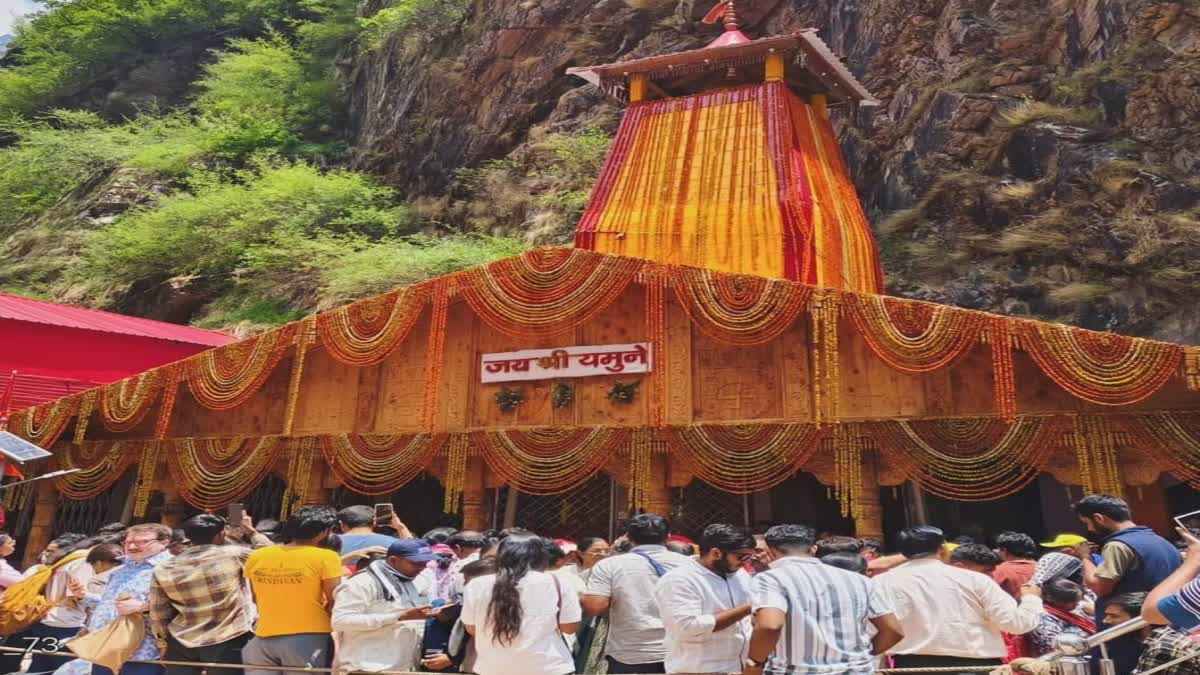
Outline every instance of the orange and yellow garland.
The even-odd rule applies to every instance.
[[[713,338],[729,344],[744,346],[760,345],[778,338],[793,325],[799,314],[807,308],[813,288],[777,280],[741,275],[722,274],[709,270],[689,268],[673,268],[670,285],[697,329]]]
[[[760,425],[718,425],[669,428],[672,451],[694,474],[715,487],[737,494],[745,494],[770,488],[792,477],[812,456],[819,447],[822,434],[817,426],[809,424],[764,424]]]
[[[179,487],[181,495],[188,503],[203,509],[216,509],[235,501],[255,488],[272,468],[282,447],[281,438],[268,436],[255,439],[180,439],[170,443],[174,461],[167,462],[172,477]]]
[[[204,352],[186,361],[188,385],[197,402],[211,410],[228,410],[242,404],[257,392],[276,366],[292,346],[299,324],[288,325],[236,343]]]
[[[619,449],[625,447],[628,441],[629,431],[621,428],[574,428],[477,432],[474,436],[475,441],[489,467],[508,484],[529,494],[554,494],[586,481]]]
[[[1044,373],[1064,389],[1080,399],[1101,405],[1115,406],[1133,404],[1154,394],[1173,376],[1178,373],[1183,359],[1183,348],[1177,345],[1149,341],[1111,333],[1101,333],[1055,324],[1020,321],[1014,324],[1020,345],[1033,359]]]
[[[115,383],[101,389],[99,396],[99,408],[101,420],[107,430],[119,433],[128,432],[140,424],[152,407],[162,387],[163,370],[153,369]]]
[[[102,441],[79,444],[63,444],[55,448],[54,454],[58,470],[78,469],[78,472],[54,478],[56,489],[66,498],[80,500],[92,498],[110,488],[126,471],[135,460],[140,458],[143,441]]]
[[[380,364],[407,338],[428,299],[426,284],[399,289],[318,314],[316,318],[316,326],[321,343],[335,360],[350,366],[362,367]]]
[[[872,352],[891,367],[904,372],[923,373],[945,368],[953,363],[978,343],[987,318],[984,314],[959,310],[948,306],[878,296],[846,293],[843,297],[843,308]]]
[[[353,492],[364,495],[379,495],[390,494],[415,478],[419,473],[427,468],[434,454],[442,448],[446,440],[446,435],[415,434],[397,435],[343,435],[324,436],[321,447],[326,463],[338,479]]]

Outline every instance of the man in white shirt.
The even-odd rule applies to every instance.
[[[700,537],[700,557],[672,570],[663,576],[655,589],[655,598],[665,630],[665,673],[732,673],[741,669],[750,637],[750,612],[749,589],[744,575],[737,574],[743,564],[755,554],[755,541],[748,533],[726,524],[708,525]]]
[[[372,561],[363,570],[341,583],[335,592],[331,620],[333,630],[338,638],[338,661],[340,671],[370,672],[387,671],[416,671],[421,659],[421,643],[425,620],[431,613],[428,597],[429,588],[419,587],[415,580],[434,557],[431,547],[424,539],[397,539],[389,546],[387,558]]]
[[[903,637],[892,609],[864,575],[824,564],[814,557],[816,534],[812,528],[800,525],[781,525],[770,528],[766,534],[771,568],[755,576],[752,586],[754,629],[748,655],[742,671],[746,675],[757,675],[764,670],[773,674],[787,673],[826,675],[846,673],[867,675],[874,670],[873,656],[883,653]],[[870,631],[871,625],[876,630],[872,638]]]
[[[941,562],[938,556],[945,542],[944,534],[937,527],[917,526],[900,532],[897,548],[909,561],[876,578],[878,589],[894,606],[905,637],[901,642],[891,649],[896,667],[957,667],[999,665],[1007,652],[1001,633],[1026,634],[1038,625],[1043,609],[1039,588],[1035,585],[1021,586],[1021,602],[1014,601],[991,577]]]
[[[629,553],[610,557],[595,565],[590,575],[587,590],[581,601],[585,613],[590,616],[609,615],[609,630],[605,650],[609,675],[664,673],[665,650],[664,643],[665,632],[654,595],[655,588],[663,575],[672,569],[693,562],[689,557],[670,552],[664,546],[670,530],[666,518],[652,514],[641,514],[632,518],[627,529],[627,537],[635,546]]]

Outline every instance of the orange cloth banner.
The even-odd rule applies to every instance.
[[[827,287],[875,293],[882,289],[882,272],[872,235],[844,167],[829,121],[776,82],[633,105],[625,117],[612,151],[576,232],[576,247],[603,252],[731,272],[790,279]]]

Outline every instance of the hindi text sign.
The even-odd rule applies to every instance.
[[[577,346],[502,353],[482,354],[481,359],[481,379],[483,383],[538,380],[595,376],[646,373],[652,370],[651,342],[597,346]]]

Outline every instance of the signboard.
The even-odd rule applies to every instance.
[[[7,431],[0,431],[0,454],[17,462],[22,463],[51,456],[51,453]]]
[[[547,349],[526,350],[515,352],[485,354],[481,355],[481,379],[483,383],[586,377],[591,376],[647,373],[652,370],[652,343],[634,343],[599,346],[577,346]]]

